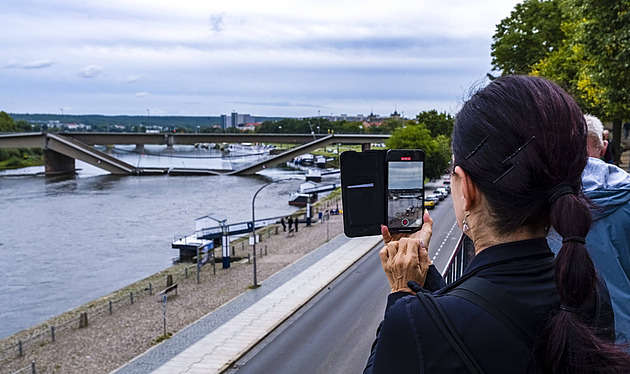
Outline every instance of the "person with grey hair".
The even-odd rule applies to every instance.
[[[605,153],[607,144],[602,135],[604,131],[601,121],[593,116],[585,115],[588,131],[587,145],[588,161],[582,173],[583,193],[595,204],[591,209],[593,222],[586,239],[586,246],[592,258],[596,268],[606,282],[609,289],[614,315],[616,338],[616,343],[630,343],[630,180],[630,175],[620,168],[612,164],[607,163],[600,159]],[[556,253],[561,249],[562,238],[552,229],[547,237],[550,248]]]
[[[604,128],[602,122],[596,117],[588,114],[584,115],[587,125],[588,130],[587,147],[587,152],[590,157],[597,158],[601,159],[604,155],[608,146],[608,141],[603,139],[603,134]]]

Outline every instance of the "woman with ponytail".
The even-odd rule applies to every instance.
[[[383,267],[391,286],[385,316],[378,330],[365,373],[630,373],[630,357],[614,344],[614,327],[607,288],[599,279],[584,242],[592,221],[588,200],[581,191],[581,173],[587,161],[586,147],[587,131],[584,118],[576,102],[556,84],[541,78],[526,76],[505,76],[497,79],[473,95],[457,114],[452,139],[453,157],[452,194],[457,224],[474,243],[475,256],[460,279],[446,286],[428,257],[427,251],[433,223],[427,213],[423,229],[407,238],[392,240],[386,227],[382,229],[386,245],[380,252]],[[555,259],[545,239],[551,226],[562,236],[562,247]]]

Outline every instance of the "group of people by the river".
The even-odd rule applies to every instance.
[[[283,231],[286,232],[287,230],[287,223],[288,225],[288,229],[290,233],[293,229],[297,234],[298,230],[298,221],[299,221],[298,217],[293,218],[292,216],[288,216],[285,224],[285,220],[284,217],[281,218],[280,223],[283,228]]]
[[[605,154],[603,127],[597,118],[585,116],[573,98],[557,85],[545,79],[531,76],[505,76],[497,79],[471,96],[456,116],[452,139],[452,166],[451,191],[457,224],[474,245],[474,256],[459,279],[447,285],[431,261],[428,252],[434,222],[426,211],[422,229],[410,235],[391,234],[384,225],[381,232],[386,246],[378,253],[391,288],[383,321],[379,326],[364,373],[563,373],[630,373],[630,177],[628,173],[599,159]],[[451,225],[445,221],[434,225]]]

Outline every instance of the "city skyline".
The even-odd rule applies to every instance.
[[[374,1],[363,2],[360,8],[348,1],[310,3],[305,1],[274,1],[262,3],[242,0],[221,4],[187,0],[176,2],[136,0],[107,2],[63,0],[54,2],[35,0],[8,0],[0,4],[0,19],[5,27],[0,43],[3,54],[0,60],[0,110],[12,113],[38,113],[179,116],[217,116],[234,111],[259,116],[308,117],[346,114],[350,116],[376,114],[387,117],[395,110],[409,117],[426,110],[454,113],[470,88],[480,84],[491,70],[490,48],[496,24],[509,15],[518,1],[480,1],[473,4],[462,0],[448,2],[402,1],[393,6]]]

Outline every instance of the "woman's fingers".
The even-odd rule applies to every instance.
[[[381,232],[383,240],[386,245],[391,241],[392,241],[392,237],[390,233],[389,232],[388,227],[384,225],[381,225]]]

